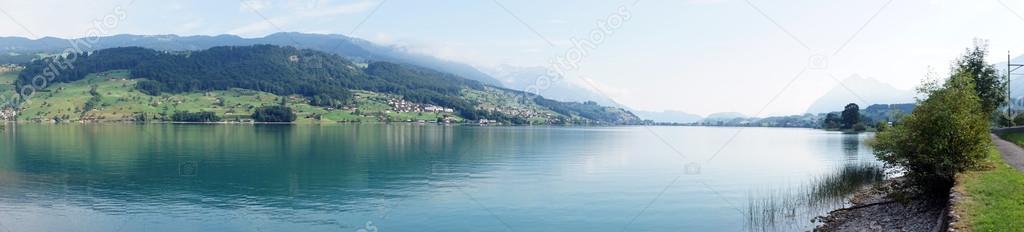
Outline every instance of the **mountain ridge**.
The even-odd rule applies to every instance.
[[[384,61],[396,63],[405,63],[450,73],[491,85],[501,86],[500,82],[469,65],[424,55],[409,53],[393,47],[383,46],[361,39],[338,34],[312,34],[293,32],[280,32],[261,37],[247,38],[229,34],[213,35],[201,35],[181,36],[172,34],[162,35],[145,35],[123,34],[92,38],[84,38],[68,39],[53,37],[45,37],[37,39],[30,39],[22,37],[0,37],[0,44],[6,45],[0,48],[0,52],[8,53],[61,52],[70,47],[72,40],[88,40],[89,50],[100,50],[108,48],[125,47],[143,47],[158,50],[181,51],[206,49],[218,46],[244,46],[262,44],[285,46],[294,46],[298,48],[317,50],[341,55],[347,58],[360,61]],[[23,57],[20,61],[24,62],[35,57]],[[6,60],[0,56],[0,61]]]
[[[888,84],[873,78],[854,75],[845,79],[813,102],[805,112],[814,114],[821,113],[826,113],[835,111],[850,103],[856,103],[861,105],[912,103],[915,95],[913,91],[898,89]]]

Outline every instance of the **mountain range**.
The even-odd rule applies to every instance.
[[[16,89],[24,89],[40,76],[47,76],[49,85],[26,97],[31,100],[17,105],[23,112],[18,115],[19,119],[33,121],[103,121],[176,120],[169,116],[198,111],[216,115],[250,115],[256,108],[271,105],[291,105],[302,118],[312,122],[335,121],[339,122],[364,121],[471,121],[482,120],[518,124],[637,123],[639,119],[624,109],[602,106],[592,102],[579,103],[550,100],[541,96],[531,97],[521,92],[414,65],[377,61],[361,63],[341,56],[316,50],[274,45],[250,45],[246,46],[218,46],[203,50],[173,51],[134,47],[116,47],[75,54],[73,59],[62,56],[47,56],[22,64],[24,68],[15,72],[16,79],[10,74],[0,75],[2,81],[14,85],[0,92],[11,92]],[[75,68],[53,72],[54,64]]]
[[[538,94],[554,100],[577,102],[593,101],[600,104],[611,106],[624,107],[610,98],[590,89],[581,86],[571,80],[561,79],[563,80],[553,81],[547,88],[539,89]],[[500,65],[493,68],[485,68],[483,71],[498,80],[503,85],[511,89],[537,91],[535,89],[539,78],[546,76],[549,70],[544,67],[525,67],[506,65]]]
[[[282,32],[256,38],[245,38],[233,35],[204,36],[152,35],[135,35],[127,34],[90,38],[82,38],[77,41],[51,37],[46,37],[35,40],[21,37],[0,37],[0,63],[24,63],[37,58],[39,53],[58,53],[76,44],[80,46],[88,46],[86,50],[97,50],[110,48],[134,46],[167,51],[179,51],[202,50],[217,46],[244,46],[262,44],[285,46],[323,51],[340,55],[352,61],[361,62],[380,61],[413,65],[453,74],[489,85],[517,90],[524,90],[532,84],[540,74],[544,74],[547,70],[541,67],[522,67],[506,65],[491,68],[487,67],[480,68],[467,64],[411,52],[401,47],[381,45],[362,39],[336,34],[314,34],[291,32]],[[624,107],[606,96],[572,82],[563,80],[541,91],[541,95],[553,100],[578,102],[593,101],[603,105]]]
[[[845,79],[816,100],[810,105],[806,112],[815,114],[820,113],[825,113],[842,110],[844,106],[850,103],[857,103],[861,105],[882,104],[914,103],[914,91],[899,89],[873,78],[867,78],[854,75]]]
[[[285,46],[291,46],[302,49],[311,49],[340,55],[354,61],[380,61],[409,64],[453,74],[486,84],[500,86],[500,82],[470,65],[419,54],[410,53],[399,48],[380,45],[361,39],[335,34],[311,34],[291,32],[281,32],[258,38],[245,38],[233,35],[204,36],[150,35],[134,35],[126,34],[73,40],[50,37],[46,37],[34,40],[21,37],[0,37],[0,61],[22,63],[35,58],[35,53],[52,53],[61,52],[77,44],[85,50],[97,50],[120,47],[143,47],[157,50],[174,51],[203,50],[218,46],[244,46],[262,44]]]

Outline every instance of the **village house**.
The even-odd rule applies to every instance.
[[[3,107],[0,111],[0,121],[14,121],[17,115],[17,111],[13,110],[15,109],[11,107]]]

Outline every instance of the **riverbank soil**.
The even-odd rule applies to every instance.
[[[814,219],[823,224],[814,229],[814,231],[937,231],[945,228],[946,205],[945,201],[939,201],[923,199],[912,199],[905,202],[899,202],[889,197],[886,190],[901,179],[888,180],[877,186],[868,186],[857,192],[850,200],[851,206],[849,207],[832,211],[826,216]]]

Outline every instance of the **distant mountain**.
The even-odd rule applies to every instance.
[[[916,103],[906,103],[902,104],[874,104],[861,109],[860,113],[875,122],[884,122],[895,121],[911,113],[916,108]]]
[[[705,117],[705,121],[710,120],[729,120],[739,118],[746,118],[747,116],[741,113],[735,112],[719,112],[717,113],[713,113]]]
[[[645,111],[634,111],[634,113],[641,118],[645,120],[651,120],[656,122],[673,123],[692,123],[701,121],[703,117],[693,114],[677,111],[666,110],[661,112]]]
[[[167,51],[202,50],[217,46],[244,46],[262,44],[285,46],[292,46],[303,49],[312,49],[337,54],[357,62],[380,61],[409,64],[449,73],[490,85],[501,87],[502,83],[469,65],[424,55],[409,53],[403,49],[375,44],[366,40],[334,34],[314,34],[284,32],[272,34],[261,38],[244,38],[232,35],[204,36],[150,35],[131,35],[125,34],[87,39],[96,42],[87,44],[83,42],[73,43],[66,39],[47,37],[35,40],[19,37],[0,37],[0,62],[21,63],[35,57],[27,54],[60,52],[75,45],[92,50],[121,47],[140,47]]]
[[[578,102],[593,101],[603,105],[616,106],[622,107],[621,105],[609,98],[584,86],[580,86],[571,80],[561,80],[551,84],[548,88],[539,90],[539,94],[554,100]],[[513,89],[527,91],[527,88],[534,87],[538,78],[547,74],[549,69],[542,67],[524,67],[508,65],[500,65],[500,66],[482,70],[501,82],[505,87]]]
[[[821,97],[811,104],[807,111],[809,113],[825,113],[840,110],[846,105],[850,103],[867,104],[878,104],[909,103],[914,102],[914,91],[898,89],[888,84],[884,83],[872,78],[865,78],[857,76],[851,76],[838,84]]]
[[[1012,76],[1010,83],[1011,93],[1014,98],[1020,98],[1024,97],[1024,74],[1024,67],[1016,70]],[[997,69],[999,75],[1006,75],[1007,66],[1007,62],[1003,61],[998,63],[993,64],[993,67]],[[1024,64],[1024,54],[1011,59],[1011,62],[1015,64]]]

